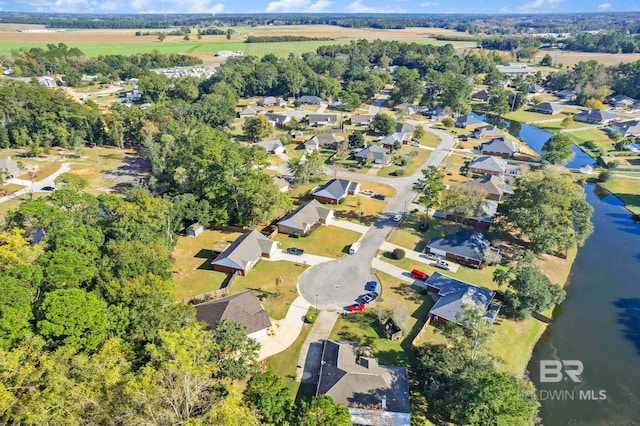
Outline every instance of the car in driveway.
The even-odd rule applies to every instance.
[[[450,266],[448,262],[441,259],[439,259],[433,265],[437,267],[446,270],[450,270]]]
[[[416,147],[420,147],[421,146],[420,142],[416,141],[411,141],[410,144],[410,146]]]
[[[427,258],[425,259],[436,261],[440,259],[440,256],[437,255],[433,253],[425,253],[420,256],[425,258]]]
[[[372,198],[384,201],[387,198],[384,195],[380,194],[376,194],[372,196],[374,197]]]
[[[352,244],[349,249],[349,253],[350,255],[355,254],[357,253],[361,246],[362,245],[358,242],[356,242]]]
[[[398,214],[393,217],[393,221],[396,222],[396,223],[401,221],[403,216],[401,215],[403,214]]]
[[[286,254],[296,255],[300,255],[304,254],[304,250],[294,247],[290,247],[285,250]]]
[[[360,296],[360,301],[361,299],[362,303],[367,304],[371,303],[374,299],[372,298],[367,294]]]
[[[43,191],[53,191],[56,189],[52,186],[45,186],[40,189]]]
[[[376,300],[379,296],[379,294],[377,292],[373,291],[368,293],[367,293],[366,297],[367,296],[372,300]]]
[[[375,292],[377,289],[377,285],[379,284],[375,281],[370,281],[365,284],[365,291],[370,291]]]
[[[366,307],[367,306],[363,303],[355,303],[353,304],[348,306],[347,309],[347,310],[352,312],[355,311],[361,311],[365,309]]]
[[[413,269],[410,273],[410,275],[414,278],[424,281],[426,281],[429,277],[429,275],[422,271],[417,269]]]
[[[370,190],[363,190],[362,189],[361,194],[369,196],[373,196],[374,194],[374,192]]]

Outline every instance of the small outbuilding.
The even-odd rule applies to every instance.
[[[189,237],[195,237],[201,234],[204,230],[204,226],[198,222],[197,222],[190,225],[186,228],[186,235]]]

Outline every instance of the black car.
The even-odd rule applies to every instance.
[[[43,191],[53,191],[56,189],[52,186],[45,186],[40,189]]]
[[[383,200],[383,201],[387,198],[384,195],[380,194],[376,194],[373,197],[374,199]]]
[[[373,300],[377,299],[379,296],[379,294],[377,292],[373,291],[374,292],[370,292],[366,295],[368,296]]]
[[[294,247],[290,247],[292,248],[287,248],[286,251],[287,254],[296,255],[302,255],[304,252],[304,250]]]

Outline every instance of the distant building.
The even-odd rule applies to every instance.
[[[273,176],[272,179],[276,185],[279,189],[280,192],[288,192],[290,188],[290,186],[289,182],[285,179],[281,177],[275,176]]]
[[[471,95],[471,99],[475,101],[487,102],[488,101],[490,97],[488,91],[483,89],[481,90],[476,92]]]
[[[216,53],[215,56],[225,58],[229,57],[244,56],[244,52],[242,51],[221,50]]]
[[[592,124],[607,124],[613,121],[619,120],[619,115],[615,113],[606,110],[598,109],[589,109],[576,114],[573,117],[575,121],[584,122]]]
[[[577,95],[576,91],[572,90],[565,90],[567,89],[556,92],[556,96],[562,100],[567,101],[572,101],[576,100],[577,96]]]
[[[411,115],[415,114],[418,110],[418,108],[416,105],[409,103],[400,103],[402,104],[395,105],[392,110],[399,111],[400,111],[407,115]]]
[[[620,133],[624,137],[640,137],[640,120],[630,120],[628,121],[612,123],[607,126],[607,129],[611,131],[616,131]]]
[[[427,244],[428,252],[446,258],[454,260],[464,265],[476,267],[480,266],[484,260],[486,251],[490,248],[490,237],[482,233],[468,229],[462,229],[461,231],[443,238],[433,238]]]
[[[321,103],[322,102],[322,98],[315,96],[308,95],[304,95],[299,97],[295,100],[296,105],[297,104],[307,104],[316,105]]]
[[[44,77],[40,77],[37,79],[39,84],[43,85],[50,88],[54,88],[58,86],[55,79],[51,77],[47,76],[42,76]]]
[[[286,151],[284,146],[280,140],[274,139],[276,140],[271,140],[261,141],[254,143],[250,146],[260,146],[264,148],[268,153],[276,155],[284,154]]]
[[[521,63],[504,63],[496,66],[496,70],[501,73],[511,78],[524,77],[531,75],[535,75],[538,71],[534,69],[528,67],[527,64]]]
[[[284,127],[291,121],[291,117],[287,115],[283,114],[270,113],[266,113],[265,115],[272,125],[276,127]]]
[[[12,160],[9,156],[5,159],[0,159],[0,181],[5,181],[16,177],[20,170],[16,161]]]
[[[390,149],[394,149],[397,143],[401,144],[408,144],[411,140],[411,136],[412,135],[398,132],[393,133],[388,135],[379,141],[383,147]]]
[[[457,118],[455,121],[455,127],[467,129],[468,128],[473,128],[481,126],[485,124],[484,122],[476,118],[472,114],[467,114]]]
[[[489,175],[483,175],[471,181],[465,182],[461,185],[471,187],[477,187],[481,188],[487,192],[487,199],[497,201],[501,201],[506,193],[508,195],[513,194],[513,188],[507,185],[503,179],[497,176]]]
[[[337,149],[338,145],[345,139],[341,136],[339,136],[332,134],[319,134],[315,135],[305,142],[305,149],[310,152],[321,148],[328,149]]]
[[[308,117],[309,124],[312,126],[323,126],[336,124],[338,121],[338,115],[334,114],[309,114]]]
[[[260,112],[263,111],[263,108],[259,106],[247,106],[243,108],[242,108],[238,114],[240,118],[244,118],[253,117]]]
[[[473,137],[480,139],[491,138],[491,139],[496,138],[501,138],[505,136],[505,133],[494,126],[490,125],[486,125],[481,127],[476,128],[473,132]]]
[[[286,107],[287,105],[287,101],[280,97],[268,96],[260,99],[257,103],[258,106],[265,107],[273,106]]]
[[[540,113],[552,115],[558,114],[562,112],[562,107],[554,103],[548,102],[543,102],[534,106],[529,109],[530,111]]]
[[[374,116],[370,115],[366,114],[368,115],[353,115],[350,117],[351,123],[352,125],[357,126],[369,126]]]

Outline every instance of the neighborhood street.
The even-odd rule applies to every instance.
[[[60,174],[65,173],[71,170],[70,163],[63,163],[58,171],[37,182],[26,181],[19,179],[9,179],[6,183],[15,183],[21,185],[29,185],[24,188],[9,195],[0,198],[0,203],[2,203],[12,199],[36,192],[47,192],[41,189],[48,186],[55,187],[54,181]]]

